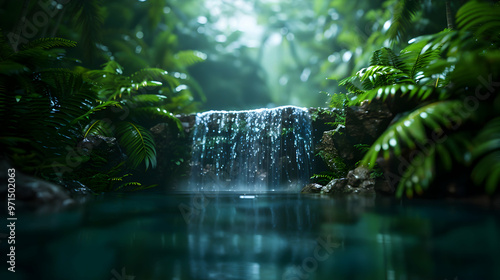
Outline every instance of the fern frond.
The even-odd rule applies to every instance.
[[[409,68],[406,63],[402,60],[400,56],[396,55],[391,49],[384,47],[374,52],[370,60],[370,66],[380,65],[385,66],[391,66],[403,72],[404,73],[409,74]]]
[[[81,30],[82,38],[82,44],[85,51],[85,55],[88,59],[92,59],[96,49],[96,44],[101,40],[102,34],[102,27],[104,20],[103,13],[103,9],[101,0],[88,0],[86,1],[71,1],[69,4],[71,9],[76,16],[74,18],[77,25]]]
[[[199,51],[189,50],[183,50],[185,51],[180,51],[175,54],[174,57],[175,60],[177,65],[180,69],[184,69],[185,68],[201,62],[205,61],[207,57],[207,55]]]
[[[157,162],[155,144],[152,136],[150,132],[140,125],[129,122],[122,122],[117,125],[116,130],[120,145],[125,149],[133,169],[143,162],[144,162],[147,170],[150,166],[155,169]]]
[[[45,49],[62,48],[60,47],[69,48],[74,47],[78,44],[76,42],[71,40],[60,38],[54,37],[56,38],[43,38],[37,39],[28,43],[28,44],[24,45],[19,49],[24,50],[36,48]]]
[[[13,61],[3,61],[1,62],[0,63],[0,74],[2,74],[8,76],[18,75],[24,72],[28,72],[29,68],[24,65],[20,63],[17,63]]]
[[[396,3],[394,8],[393,17],[391,25],[388,31],[389,37],[393,40],[397,39],[402,40],[407,29],[412,25],[412,21],[414,17],[422,8],[422,4],[420,0],[401,0]]]
[[[474,167],[471,175],[474,182],[479,185],[481,184],[485,184],[487,193],[492,194],[500,184],[500,117],[497,117],[486,124],[486,125],[480,132],[474,140],[474,148],[472,152],[472,159],[477,162]]]
[[[361,85],[356,85],[356,82],[359,81],[357,75],[353,75],[351,76],[346,78],[339,81],[339,86],[345,86],[348,91],[349,92],[355,94],[361,94],[365,92],[362,88],[361,90]]]
[[[175,123],[175,124],[179,130],[179,131],[183,131],[183,129],[181,121],[170,112],[168,110],[164,109],[161,107],[155,107],[148,106],[144,107],[139,107],[134,109],[132,113],[135,117],[142,118],[160,117],[170,122]]]
[[[409,114],[391,125],[375,142],[362,160],[362,164],[372,168],[375,164],[378,156],[382,154],[385,159],[389,158],[392,151],[396,157],[401,155],[401,147],[407,147],[411,149],[416,149],[417,145],[425,145],[429,140],[427,133],[427,129],[437,133],[441,133],[456,124],[466,120],[457,120],[459,113],[463,108],[463,103],[457,100],[449,101],[438,101],[414,110]]]
[[[362,69],[356,74],[360,80],[363,84],[364,89],[367,90],[377,87],[399,83],[415,84],[413,80],[401,70],[392,66],[378,65],[375,65]]]
[[[500,25],[500,6],[478,1],[469,1],[461,7],[457,13],[457,27],[464,31],[472,31],[477,37],[490,39],[498,42],[500,39],[499,35]]]
[[[90,135],[100,135],[108,137],[112,136],[112,123],[101,120],[95,120],[90,123],[90,124],[86,126],[82,133],[83,137],[84,138],[85,138]]]
[[[414,80],[418,82],[422,77],[426,77],[423,74],[423,69],[427,67],[432,62],[440,58],[441,54],[441,50],[438,46],[438,48],[433,48],[429,45],[426,45],[417,56],[414,62],[413,62],[410,74],[410,77]]]
[[[163,95],[153,94],[140,94],[138,95],[134,95],[131,99],[132,101],[140,103],[157,103],[162,101],[166,99],[167,97]]]
[[[123,74],[123,68],[119,63],[114,60],[110,60],[102,65],[101,66],[103,71],[120,75]]]
[[[385,101],[390,97],[400,96],[403,97],[407,96],[408,99],[417,99],[421,101],[427,100],[433,97],[439,98],[438,97],[441,92],[441,90],[435,87],[419,86],[411,84],[395,84],[393,85],[380,87],[367,91],[362,94],[358,95],[356,98],[349,102],[349,105],[357,105],[366,100],[372,101],[377,99]]]
[[[463,133],[456,133],[454,134],[448,135],[445,141],[441,143],[432,143],[426,146],[425,150],[418,150],[404,172],[397,187],[396,196],[401,197],[405,193],[407,197],[412,197],[415,193],[420,194],[432,184],[438,167],[443,167],[445,171],[451,171],[452,169],[453,162],[457,162],[460,164],[465,164],[465,155],[461,152],[468,150],[471,145]]]
[[[162,69],[158,68],[146,68],[138,71],[131,75],[130,78],[133,83],[140,83],[144,81],[150,81],[154,80],[159,81],[166,79],[165,76],[167,76],[168,72]]]

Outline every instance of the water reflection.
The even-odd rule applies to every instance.
[[[442,279],[500,279],[500,263],[497,255],[500,250],[500,214],[495,211],[443,201],[398,201],[384,198],[353,196],[335,198],[289,194],[205,194],[201,200],[199,194],[180,195],[148,193],[119,196],[105,196],[80,208],[57,214],[20,214],[16,230],[16,274],[0,271],[0,279],[118,279],[117,275],[124,279],[181,279]],[[0,249],[4,261],[7,243],[1,242]]]

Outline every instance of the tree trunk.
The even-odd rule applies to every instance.
[[[446,8],[447,24],[447,28],[450,29],[454,29],[454,19],[453,14],[451,8],[451,0],[446,0]]]

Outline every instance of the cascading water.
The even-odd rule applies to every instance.
[[[193,138],[193,145],[190,187],[194,190],[237,191],[296,191],[308,181],[311,173],[312,149],[311,120],[307,109],[291,106],[268,109],[263,109],[243,111],[211,111],[197,114]]]

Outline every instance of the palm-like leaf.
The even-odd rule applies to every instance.
[[[203,53],[198,51],[189,50],[185,50],[183,51],[177,52],[174,56],[177,65],[180,69],[184,69],[185,68],[204,61],[206,60],[206,54]]]
[[[402,39],[406,30],[411,26],[413,17],[419,12],[422,6],[420,0],[399,0],[396,4],[394,8],[394,14],[391,25],[389,29],[388,33],[391,39]]]
[[[443,143],[436,143],[429,134],[433,133],[440,135],[467,120],[458,117],[463,109],[463,103],[457,100],[435,102],[417,109],[413,111],[405,117],[400,119],[388,128],[375,142],[362,160],[362,164],[373,167],[380,154],[387,160],[392,155],[397,157],[402,156],[402,152],[405,147],[411,149],[415,155],[401,178],[398,187],[397,196],[401,196],[406,191],[407,196],[412,196],[414,192],[420,193],[429,186],[433,179],[435,174],[434,170],[436,165],[437,160],[446,170],[450,170],[453,161],[465,163],[466,159],[462,151],[467,150],[470,145],[464,135],[455,133],[446,137]]]
[[[391,49],[384,47],[374,52],[370,60],[370,66],[378,65],[391,66],[394,68],[398,69],[405,73],[409,74],[409,69],[407,63],[403,61],[401,57],[394,53]]]
[[[183,129],[181,121],[170,112],[167,110],[160,107],[156,107],[146,106],[144,107],[139,107],[134,109],[132,113],[134,117],[138,117],[140,119],[145,119],[155,117],[159,117],[171,122],[175,123],[176,126],[179,130],[182,133]]]
[[[113,133],[112,124],[109,122],[101,120],[97,120],[93,121],[88,125],[85,128],[82,134],[83,134],[83,138],[85,138],[90,135],[100,135],[108,137],[113,135]]]
[[[477,184],[485,184],[487,192],[491,194],[495,191],[500,183],[500,118],[495,118],[488,123],[480,132],[474,140],[474,149],[472,155],[472,159],[477,161],[472,173],[472,179]]]
[[[155,168],[157,162],[155,144],[151,133],[141,126],[130,122],[122,122],[118,124],[116,128],[120,145],[125,148],[126,152],[129,157],[129,161],[134,168],[144,161],[146,169],[150,167]]]
[[[500,39],[499,35],[500,25],[500,5],[494,5],[487,3],[476,1],[470,1],[461,7],[457,13],[457,26],[464,31],[472,31],[478,38],[485,38],[491,41],[498,42]]]
[[[156,68],[147,68],[139,70],[130,76],[131,81],[135,83],[139,83],[145,81],[160,81],[165,79],[165,77],[168,73],[168,72],[162,69]]]
[[[448,135],[442,143],[433,143],[427,146],[425,150],[418,151],[410,163],[400,179],[396,194],[397,197],[401,197],[405,193],[407,197],[412,197],[414,193],[422,194],[424,190],[428,188],[432,183],[438,167],[443,167],[444,171],[451,171],[454,161],[464,165],[466,160],[462,151],[468,150],[470,146],[466,136],[462,133],[457,133]]]
[[[74,47],[78,44],[74,41],[70,40],[56,37],[57,38],[42,38],[32,41],[27,44],[22,46],[20,49],[23,50],[36,48],[45,49],[62,48],[60,47],[67,48]]]
[[[379,99],[384,101],[391,97],[399,96],[403,97],[407,96],[409,100],[410,99],[415,99],[420,101],[424,101],[430,99],[433,97],[439,98],[437,97],[442,94],[442,90],[438,88],[423,86],[419,86],[411,84],[394,84],[396,85],[384,86],[378,87],[371,90],[366,91],[358,95],[357,98],[350,102],[350,105],[355,105],[364,100],[372,100]]]
[[[92,58],[96,49],[96,44],[100,41],[102,34],[101,34],[103,22],[103,12],[101,0],[88,0],[84,1],[70,1],[70,9],[75,16],[74,18],[77,24],[82,31],[82,44],[84,48],[86,57],[90,59]]]
[[[440,133],[465,120],[458,119],[459,113],[463,108],[462,102],[453,100],[451,101],[443,101],[435,102],[417,109],[413,111],[390,126],[375,142],[362,160],[362,163],[368,166],[374,166],[377,159],[380,153],[387,159],[391,156],[391,151],[397,156],[401,156],[401,147],[408,147],[411,149],[416,149],[418,144],[422,146],[426,144],[429,140],[428,134],[428,130]]]

